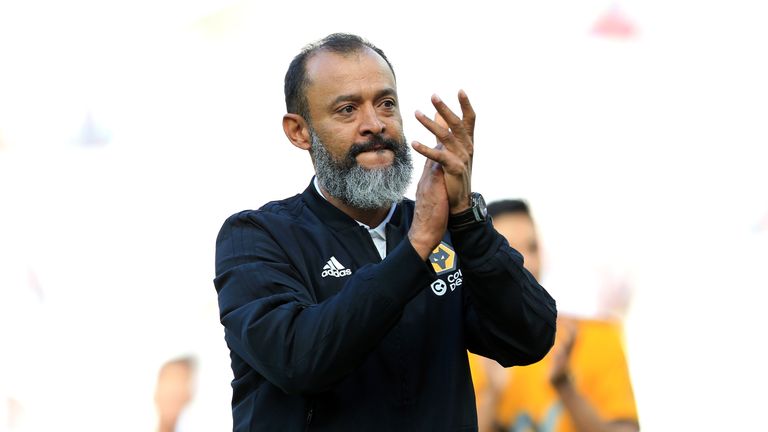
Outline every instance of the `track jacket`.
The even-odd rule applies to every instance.
[[[523,365],[538,361],[548,352],[554,340],[556,312],[554,300],[523,267],[523,259],[492,226],[490,221],[460,232],[448,233],[427,262],[422,261],[407,239],[415,204],[407,199],[400,203],[387,226],[387,256],[382,261],[367,230],[323,198],[312,184],[300,195],[267,204],[257,211],[243,211],[228,218],[217,237],[215,285],[233,372],[233,431],[471,431],[477,429],[475,401],[466,350],[495,359],[504,366]]]

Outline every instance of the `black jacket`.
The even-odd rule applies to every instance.
[[[447,236],[425,264],[406,238],[415,204],[408,199],[399,204],[387,227],[387,257],[382,261],[367,230],[322,198],[311,184],[304,193],[282,201],[268,203],[259,210],[239,212],[225,222],[217,239],[215,285],[234,375],[232,400],[234,431],[436,431],[477,430],[475,402],[466,350],[495,359],[504,366],[529,364],[542,358],[552,346],[555,332],[556,303],[525,269],[522,257],[487,223]]]

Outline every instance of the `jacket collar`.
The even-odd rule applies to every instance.
[[[323,222],[332,228],[337,231],[347,230],[359,227],[358,222],[333,205],[318,193],[311,180],[309,185],[302,194],[303,199],[312,212],[316,214]],[[402,205],[398,204],[389,222],[392,225],[399,226],[402,219]]]

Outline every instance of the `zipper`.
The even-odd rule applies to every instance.
[[[312,420],[314,407],[314,401],[310,401],[309,408],[307,412],[306,423],[305,431],[309,431],[309,428]]]
[[[369,247],[367,248],[369,253],[373,253],[369,256],[374,260],[370,261],[373,263],[378,263],[382,261],[382,259],[379,253],[375,243],[369,231],[364,226],[359,226],[360,230],[359,232],[364,238],[363,242],[368,244]]]

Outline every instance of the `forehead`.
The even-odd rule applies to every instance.
[[[308,59],[306,65],[306,74],[308,82],[306,93],[308,102],[312,105],[314,101],[322,101],[327,98],[334,98],[340,95],[352,95],[361,96],[369,92],[376,93],[385,88],[395,89],[395,78],[386,61],[374,51],[367,47],[347,54],[336,53],[326,50],[320,50]]]

